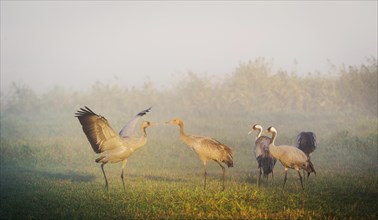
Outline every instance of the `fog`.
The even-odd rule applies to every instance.
[[[222,77],[233,72],[239,63],[262,57],[273,61],[275,70],[282,69],[304,75],[308,73],[320,72],[327,74],[331,64],[340,65],[354,65],[363,63],[367,57],[377,56],[377,1],[297,2],[196,2],[179,2],[89,1],[70,2],[60,1],[1,1],[1,89],[2,93],[8,90],[12,82],[20,82],[29,85],[34,91],[43,92],[58,85],[77,90],[85,90],[96,82],[110,83],[127,87],[140,86],[148,80],[160,88],[169,87],[188,72],[213,76]]]
[[[275,2],[243,1],[236,2],[162,1],[0,1],[1,9],[0,176],[0,216],[5,219],[46,218],[95,219],[99,218],[140,219],[162,218],[187,219],[255,219],[307,218],[324,219],[377,219],[377,174],[378,166],[378,102],[377,1],[346,2],[306,1]],[[288,171],[288,182],[283,190],[282,184],[286,175],[281,163],[277,162],[269,182],[258,187],[259,170],[254,151],[256,134],[247,135],[254,124],[261,124],[265,131],[271,125],[278,130],[275,144],[296,146],[298,132],[309,131],[316,133],[317,147],[310,158],[318,174],[307,179],[302,193],[297,171]],[[140,125],[145,121],[158,123],[146,129],[148,142],[128,158],[125,170],[125,192],[120,179],[121,163],[107,164],[105,169],[109,184],[109,192],[104,191],[103,166],[94,161],[102,155],[95,154],[75,113],[85,106],[107,119],[93,126],[100,144],[115,142],[104,139],[111,136],[111,127],[116,133],[139,112],[151,106],[151,111],[139,120],[133,137],[145,137]],[[203,163],[193,150],[180,140],[179,128],[164,122],[178,117],[184,121],[186,134],[210,137],[232,148],[234,167],[226,170],[225,191],[220,191],[222,173],[217,163],[209,161],[206,169],[208,173],[208,189],[203,191]],[[123,147],[133,147],[131,142]]]

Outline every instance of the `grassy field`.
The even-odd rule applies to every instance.
[[[1,140],[1,208],[0,213],[1,219],[176,219],[302,219],[378,219],[377,155],[378,135],[376,118],[354,119],[348,117],[335,119],[329,115],[301,115],[288,113],[286,117],[255,115],[253,120],[260,121],[266,127],[268,122],[275,121],[279,132],[277,144],[294,144],[297,132],[306,127],[318,134],[319,145],[312,157],[318,176],[312,175],[302,191],[297,173],[290,169],[286,188],[282,190],[284,171],[281,164],[277,163],[274,170],[275,178],[257,188],[258,175],[257,164],[252,152],[254,137],[246,135],[251,125],[240,118],[225,119],[211,124],[205,123],[212,120],[211,115],[205,120],[185,120],[187,133],[211,136],[232,147],[235,151],[233,168],[227,169],[226,176],[226,191],[221,191],[221,170],[217,164],[212,162],[208,162],[208,189],[203,191],[203,168],[201,162],[194,153],[179,140],[177,127],[161,124],[148,130],[149,142],[129,159],[126,169],[126,192],[123,191],[120,175],[121,168],[120,164],[110,164],[105,166],[109,182],[109,192],[104,191],[104,181],[99,164],[94,163],[95,155],[81,130],[79,123],[71,114],[65,127],[73,127],[68,131],[47,133],[41,128],[41,135],[20,137],[4,136]],[[157,118],[147,115],[145,119],[161,122],[170,118]]]

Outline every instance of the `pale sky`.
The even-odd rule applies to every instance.
[[[167,87],[182,75],[189,71],[210,76],[221,76],[232,73],[240,63],[260,57],[274,61],[275,68],[290,71],[296,70],[300,74],[317,71],[328,72],[327,58],[337,65],[358,65],[364,63],[367,57],[373,56],[377,58],[377,1],[305,1],[274,1],[268,2],[260,1],[209,1],[205,2],[195,1],[113,1],[1,1],[1,91],[6,90],[12,82],[21,82],[40,92],[58,85],[74,89],[87,89],[97,81],[108,83],[116,83],[129,87],[142,85],[148,78],[159,87]]]

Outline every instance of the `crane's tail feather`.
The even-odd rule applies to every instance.
[[[229,161],[224,161],[230,169],[231,166],[232,168],[233,166],[233,161],[231,160],[227,160]]]
[[[232,156],[232,152],[228,154],[227,155],[227,156],[222,162],[228,165],[226,166],[228,167],[232,167],[234,166],[234,162]]]
[[[308,177],[312,171],[315,175],[316,177],[316,172],[313,164],[309,158],[307,162],[306,172],[307,170],[308,173]]]
[[[232,149],[227,147],[226,149],[225,147],[226,153],[227,151],[226,158],[221,162],[225,162],[223,163],[227,164],[228,167],[233,167],[233,154]]]
[[[102,161],[105,157],[106,156],[102,156],[98,158],[94,161],[97,163],[102,162]]]

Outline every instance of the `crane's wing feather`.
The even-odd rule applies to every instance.
[[[99,153],[116,148],[122,145],[122,141],[109,124],[105,117],[96,114],[92,110],[85,106],[85,108],[79,108],[81,109],[74,114],[79,120],[82,126],[82,128],[87,137],[87,138],[91,145],[93,149],[96,153]]]
[[[140,112],[131,120],[123,127],[119,133],[119,135],[123,138],[129,138],[133,135],[135,127],[139,119],[140,118],[146,114],[148,112],[149,112],[152,107],[149,107],[149,108]]]

